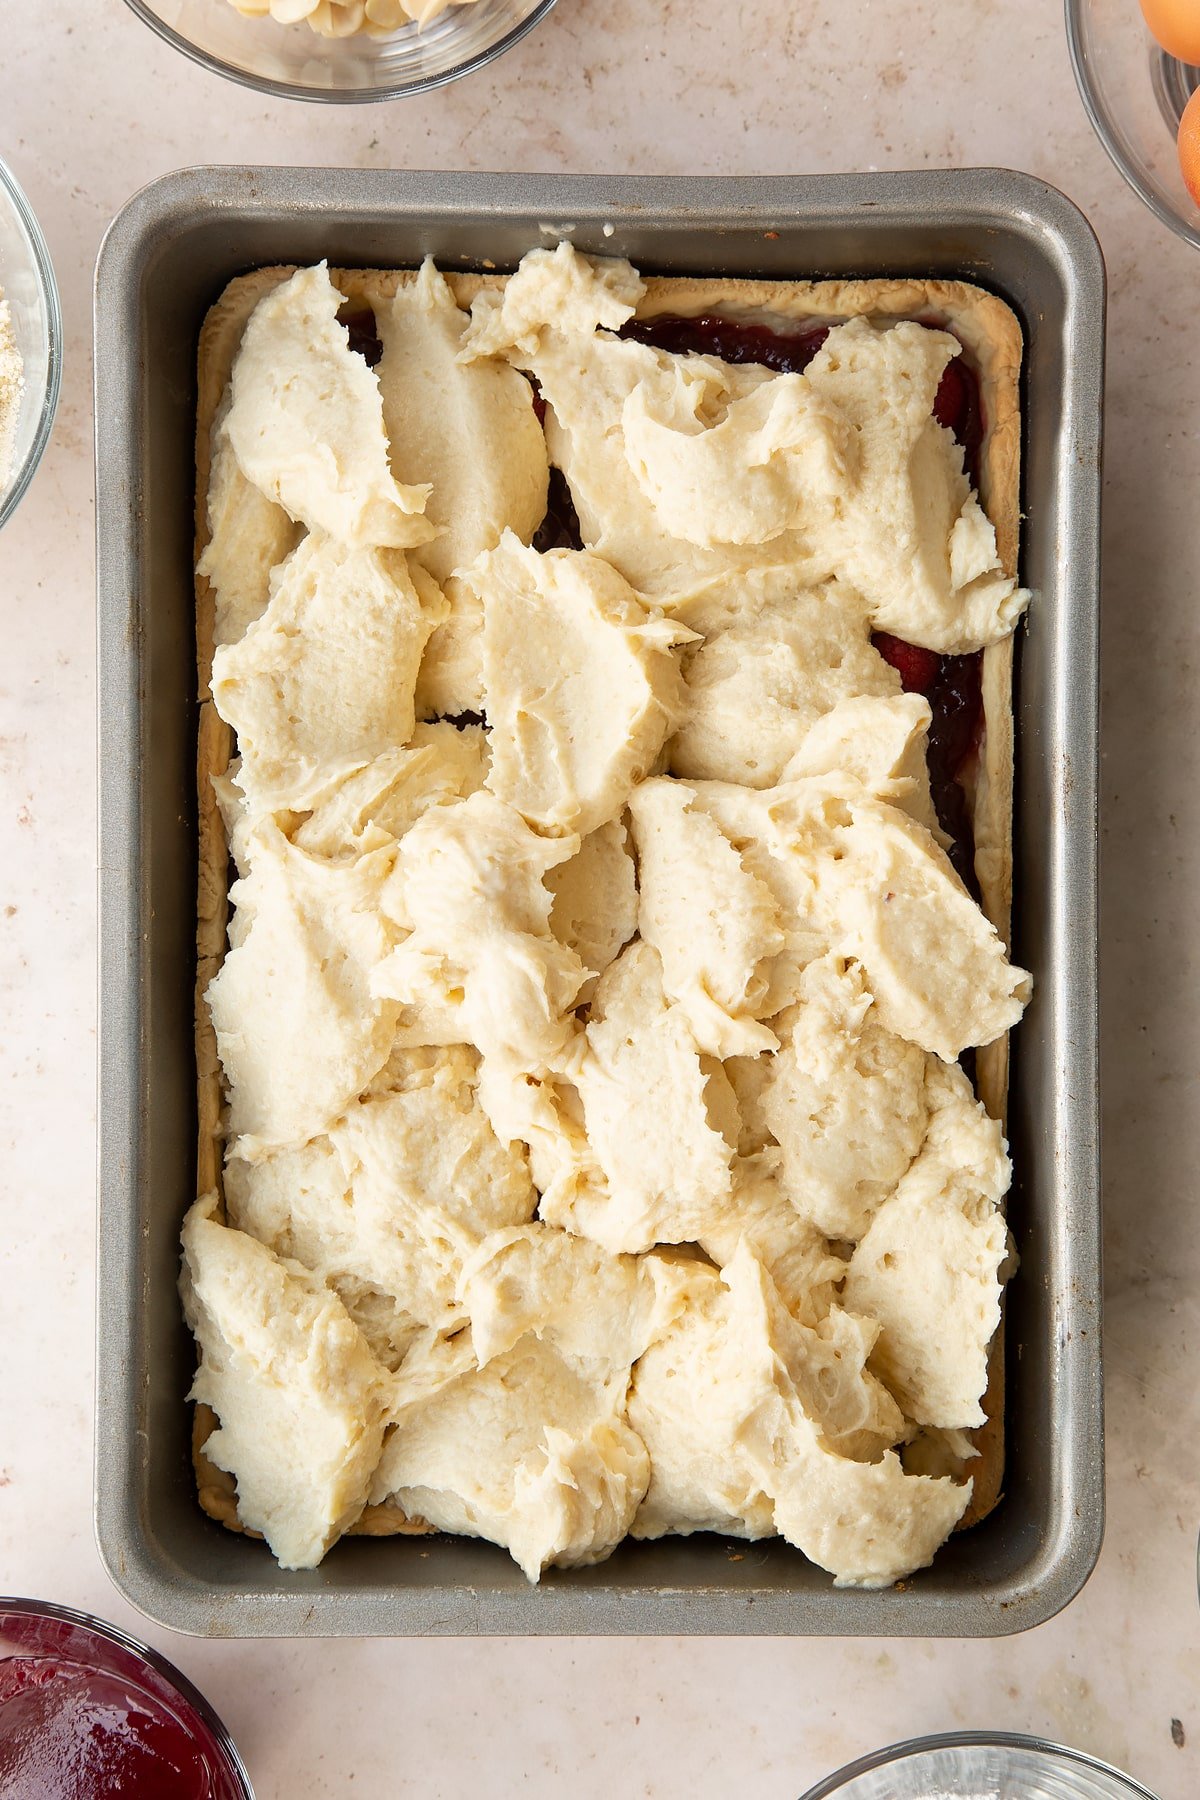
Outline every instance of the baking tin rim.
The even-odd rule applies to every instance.
[[[105,235],[97,268],[97,541],[101,683],[101,889],[100,1213],[97,1418],[130,1411],[130,1310],[138,1275],[128,1177],[135,1166],[143,1100],[135,1085],[145,1055],[134,963],[145,910],[141,903],[138,789],[113,751],[113,727],[134,768],[141,768],[139,621],[128,612],[137,572],[137,470],[120,451],[132,441],[138,352],[110,329],[141,280],[145,247],[178,212],[317,216],[355,228],[370,220],[432,218],[446,224],[498,217],[554,220],[554,235],[616,218],[627,228],[791,226],[934,218],[939,207],[960,227],[1034,237],[1061,273],[1070,301],[1067,407],[1086,455],[1059,448],[1056,477],[1071,490],[1066,512],[1079,589],[1096,594],[1104,277],[1098,246],[1086,220],[1063,195],[1032,177],[996,170],[935,171],[863,176],[734,178],[470,176],[415,172],[197,168],[162,177],[132,198]],[[959,1616],[972,1593],[900,1595],[831,1590],[568,1586],[554,1581],[532,1594],[454,1586],[322,1591],[299,1580],[289,1592],[215,1593],[151,1548],[124,1479],[137,1459],[120,1433],[96,1433],[96,1524],[101,1553],[114,1580],[132,1602],[166,1625],[203,1634],[321,1629],[331,1632],[863,1632],[884,1635],[998,1635],[1043,1622],[1074,1597],[1095,1564],[1103,1529],[1102,1422],[1099,1330],[1098,1102],[1095,945],[1096,843],[1094,830],[1075,846],[1073,913],[1082,918],[1069,1009],[1082,1055],[1068,1099],[1079,1133],[1071,1151],[1086,1199],[1084,1234],[1073,1248],[1073,1282],[1093,1303],[1093,1328],[1056,1346],[1068,1400],[1061,1471],[1074,1497],[1004,1600],[979,1592],[976,1616]],[[1095,820],[1098,615],[1072,622],[1072,785],[1078,809]],[[664,1599],[692,1596],[698,1617],[655,1617]]]

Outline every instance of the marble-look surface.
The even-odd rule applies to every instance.
[[[1200,1323],[1196,1134],[1200,1061],[1200,739],[1191,717],[1200,659],[1200,260],[1143,212],[1093,140],[1072,83],[1054,0],[760,0],[562,0],[543,27],[491,70],[425,99],[345,111],[269,102],[191,67],[116,0],[9,0],[4,21],[0,146],[41,214],[62,286],[68,340],[66,383],[53,445],[31,492],[0,543],[0,1589],[93,1608],[159,1643],[205,1690],[233,1728],[262,1797],[519,1795],[792,1796],[848,1757],[913,1732],[986,1725],[1048,1733],[1127,1766],[1166,1800],[1200,1793],[1200,1621],[1194,1571],[1200,1499],[1194,1354]],[[748,173],[992,163],[1028,169],[1065,189],[1095,222],[1111,274],[1104,655],[1103,830],[1109,1525],[1098,1572],[1061,1617],[1018,1639],[971,1643],[774,1641],[194,1642],[143,1625],[108,1584],[91,1531],[95,771],[89,289],[97,243],[110,216],[147,179],[181,164],[219,160],[522,170]]]

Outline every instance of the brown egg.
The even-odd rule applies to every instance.
[[[1188,64],[1200,65],[1200,0],[1141,0],[1141,5],[1148,27],[1159,44],[1173,56]]]
[[[1178,140],[1179,159],[1185,185],[1196,204],[1200,207],[1200,88],[1191,97],[1181,118]]]

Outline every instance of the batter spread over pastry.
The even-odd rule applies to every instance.
[[[343,1532],[443,1529],[503,1544],[527,1574],[600,1560],[623,1539],[702,1531],[786,1539],[844,1584],[882,1585],[923,1566],[968,1511],[998,1415],[988,1373],[1011,1251],[1001,1205],[1011,1176],[1001,1129],[1004,1039],[1029,997],[1029,977],[1007,961],[1008,639],[1029,597],[1014,581],[1016,355],[1006,310],[973,290],[929,284],[645,283],[626,262],[589,260],[562,243],[503,279],[271,270],[234,284],[210,318],[201,350],[199,636],[202,681],[201,1192],[184,1225],[183,1303],[199,1344],[197,1462],[205,1506],[230,1525],[262,1534],[284,1567],[312,1567]],[[951,756],[941,701],[983,650],[983,696]],[[376,356],[352,348],[346,314],[373,324]],[[947,406],[979,424],[977,443],[948,429]],[[236,864],[225,943],[225,849]],[[977,1092],[958,1059],[980,1045]],[[558,547],[534,547],[549,506]]]

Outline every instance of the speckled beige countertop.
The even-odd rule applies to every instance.
[[[1200,734],[1192,718],[1200,666],[1200,258],[1153,222],[1105,159],[1076,99],[1055,0],[759,0],[562,0],[541,28],[489,71],[422,100],[338,111],[264,100],[190,66],[115,0],[9,0],[5,12],[0,147],[40,213],[61,282],[67,330],[67,374],[54,442],[28,498],[0,540],[0,1588],[91,1608],[151,1637],[205,1689],[236,1734],[262,1800],[392,1796],[751,1796],[785,1800],[849,1757],[913,1732],[984,1725],[1048,1733],[1124,1765],[1168,1800],[1200,1794],[1200,1621],[1194,1572],[1200,1496],[1196,1354],[1200,1347],[1197,1121],[1200,1116]],[[94,1548],[91,1521],[94,1139],[95,778],[90,320],[91,266],[108,218],[147,179],[177,166],[209,160],[586,171],[752,173],[997,163],[1030,170],[1063,188],[1091,216],[1111,277],[1104,639],[1103,845],[1109,1528],[1098,1570],[1080,1598],[1052,1623],[1017,1639],[972,1643],[725,1640],[198,1642],[144,1626],[111,1588]]]

